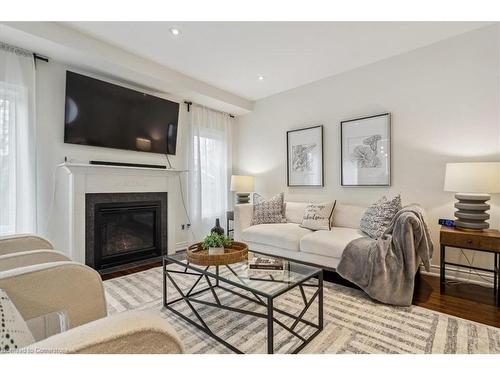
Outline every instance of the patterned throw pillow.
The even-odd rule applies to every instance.
[[[5,292],[4,290],[0,289],[0,349],[0,353],[14,351],[34,343],[35,341],[32,334],[29,330],[26,323],[19,312]]]
[[[266,200],[260,195],[254,192],[253,201],[253,212],[252,225],[274,223],[286,223],[286,219],[284,214],[285,210],[284,201],[284,194],[280,193],[268,200]]]
[[[396,195],[393,199],[389,200],[384,196],[374,204],[367,208],[360,222],[360,229],[370,237],[376,239],[381,237],[390,224],[397,212],[402,209],[401,199],[400,195]]]
[[[331,219],[335,205],[336,201],[332,202],[326,203],[313,203],[308,205],[305,209],[301,225],[301,227],[313,230],[331,230]]]

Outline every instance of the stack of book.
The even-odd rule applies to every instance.
[[[248,269],[249,277],[255,278],[262,277],[266,277],[270,276],[277,277],[283,276],[285,268],[285,261],[281,259],[263,257],[255,256],[249,260],[248,265]]]

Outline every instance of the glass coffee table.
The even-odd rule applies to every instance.
[[[298,343],[291,352],[298,353],[323,330],[323,273],[322,269],[289,261],[285,262],[285,270],[277,276],[274,272],[259,271],[258,277],[248,271],[248,261],[228,265],[214,266],[201,266],[188,262],[186,252],[163,256],[163,306],[236,353],[244,353],[219,336],[201,316],[199,309],[203,305],[234,312],[237,320],[237,314],[249,315],[267,320],[267,353],[274,354],[274,330],[275,324],[286,330]],[[300,294],[302,304],[298,313],[292,313],[276,306],[275,299],[296,289]],[[244,308],[232,306],[225,304],[220,292],[227,292],[249,302]],[[167,289],[172,284],[179,296],[173,299],[168,299]],[[183,303],[189,307],[191,317],[179,310],[176,306]],[[315,306],[314,321],[305,318],[306,312],[310,315],[313,311],[312,306]],[[189,283],[183,282],[185,290],[174,277],[182,277],[185,282],[189,277]],[[308,334],[305,338],[297,326],[306,327]],[[170,264],[176,264],[176,267],[166,267]],[[207,283],[202,284],[202,280]]]

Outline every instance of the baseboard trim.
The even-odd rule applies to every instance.
[[[493,275],[485,272],[479,271],[472,271],[469,275],[469,270],[450,266],[446,266],[446,280],[451,280],[470,283],[493,288]],[[421,273],[427,275],[438,277],[440,277],[440,266],[432,264],[428,273],[422,265],[421,268]]]

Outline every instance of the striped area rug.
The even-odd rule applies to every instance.
[[[360,291],[331,283],[325,282],[324,297],[324,329],[301,353],[500,353],[500,329],[443,314],[415,306],[407,307],[394,307],[375,302]],[[232,353],[227,348],[167,310],[162,309],[162,269],[159,267],[104,282],[110,315],[129,310],[154,310],[175,327],[185,345],[187,353]],[[266,353],[266,320],[198,304],[197,310],[213,331],[230,343],[246,353]],[[299,341],[275,323],[275,353],[288,353],[298,346]],[[293,313],[299,312],[304,304],[298,288],[279,297],[275,302],[276,306]],[[221,291],[218,296],[227,305],[264,312],[264,308],[230,293]],[[194,282],[194,278],[175,274],[174,279],[186,292]],[[186,304],[181,301],[175,307],[196,320]],[[179,297],[174,287],[168,286],[168,299]],[[305,317],[314,322],[316,309],[314,304]],[[301,323],[298,328],[301,335],[307,336],[309,327]],[[213,297],[209,291],[197,297],[212,301]],[[277,315],[280,320],[289,325],[292,319]],[[203,288],[207,285],[200,283]]]

